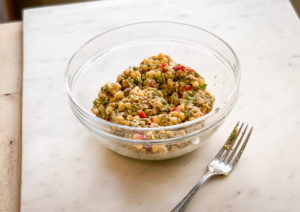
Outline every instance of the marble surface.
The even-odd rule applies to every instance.
[[[245,120],[255,127],[251,141],[237,167],[229,177],[215,179],[202,188],[191,203],[187,211],[299,211],[300,203],[300,159],[299,155],[300,119],[300,82],[300,22],[288,0],[262,0],[247,1],[209,0],[203,1],[193,0],[186,2],[177,0],[157,1],[114,0],[24,10],[24,67],[22,187],[21,208],[23,212],[44,211],[168,211],[178,202],[199,179],[205,171],[206,165],[219,149],[232,126],[238,120]],[[218,35],[228,42],[236,52],[240,60],[242,69],[241,92],[236,106],[224,124],[209,140],[203,147],[188,155],[177,159],[158,162],[139,161],[120,156],[106,149],[94,141],[73,115],[68,105],[64,87],[64,74],[68,60],[72,55],[85,41],[106,30],[122,25],[147,20],[163,20],[178,21],[202,27]]]

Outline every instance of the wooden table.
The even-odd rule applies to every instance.
[[[22,23],[17,21],[16,23],[2,24],[0,26],[0,103],[0,211],[7,212],[19,211],[20,205],[20,198],[21,154],[21,124],[22,116],[21,112],[22,98]]]

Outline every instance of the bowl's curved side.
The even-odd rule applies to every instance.
[[[72,57],[68,65],[65,76],[67,95],[73,112],[83,125],[87,127],[94,134],[98,140],[110,149],[126,156],[140,159],[153,160],[173,158],[189,152],[201,145],[215,130],[222,123],[233,107],[238,97],[240,78],[240,67],[238,59],[231,47],[218,37],[200,28],[184,24],[171,22],[145,22],[125,26],[100,34],[83,45]],[[80,103],[78,93],[78,86],[84,77],[91,72],[89,67],[106,58],[109,58],[115,52],[119,52],[122,46],[133,48],[133,45],[146,45],[149,41],[164,45],[167,47],[174,48],[174,43],[180,43],[177,48],[184,51],[186,46],[186,54],[191,54],[196,53],[200,48],[209,49],[205,52],[210,57],[219,60],[218,63],[222,64],[223,69],[228,81],[227,91],[223,95],[223,101],[210,113],[195,120],[176,125],[166,127],[148,128],[144,128],[130,127],[109,122],[105,120],[98,118]],[[160,132],[162,130],[173,132],[175,137],[157,140],[134,140],[126,135],[145,134],[150,131]],[[86,81],[81,85],[89,87],[90,82]],[[181,135],[176,132],[184,130],[185,133]],[[158,30],[165,28],[169,30]],[[101,78],[101,73],[97,73]],[[112,74],[107,71],[106,74]]]

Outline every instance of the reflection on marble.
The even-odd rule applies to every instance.
[[[300,159],[298,155],[300,131],[300,101],[299,97],[300,83],[300,28],[299,21],[289,2],[283,0],[245,1],[209,0],[203,1],[193,0],[186,2],[177,0],[157,1],[112,0],[61,6],[24,10],[24,84],[23,107],[23,157],[22,190],[22,211],[167,211],[173,207],[200,178],[204,172],[206,165],[222,144],[230,129],[237,120],[246,120],[256,127],[252,139],[235,171],[229,177],[213,180],[201,190],[189,207],[190,211],[298,211],[300,195]],[[72,114],[67,103],[63,81],[64,72],[68,61],[74,52],[88,39],[106,30],[125,24],[147,20],[164,20],[184,22],[204,28],[218,35],[228,42],[235,50],[240,59],[242,70],[241,93],[238,103],[222,127],[209,140],[202,148],[186,156],[173,160],[157,162],[139,161],[122,157],[104,148],[93,140]]]

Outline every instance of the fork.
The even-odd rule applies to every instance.
[[[189,203],[203,184],[213,176],[221,175],[225,176],[229,175],[238,162],[246,146],[252,132],[253,128],[252,126],[245,139],[244,138],[247,131],[248,125],[244,129],[240,137],[239,136],[243,128],[244,124],[243,122],[239,128],[239,121],[235,126],[233,130],[225,143],[217,154],[208,165],[207,172],[202,178],[190,191],[170,212],[183,212]],[[242,145],[238,152],[238,147],[242,144]],[[238,141],[235,146],[236,139]]]

